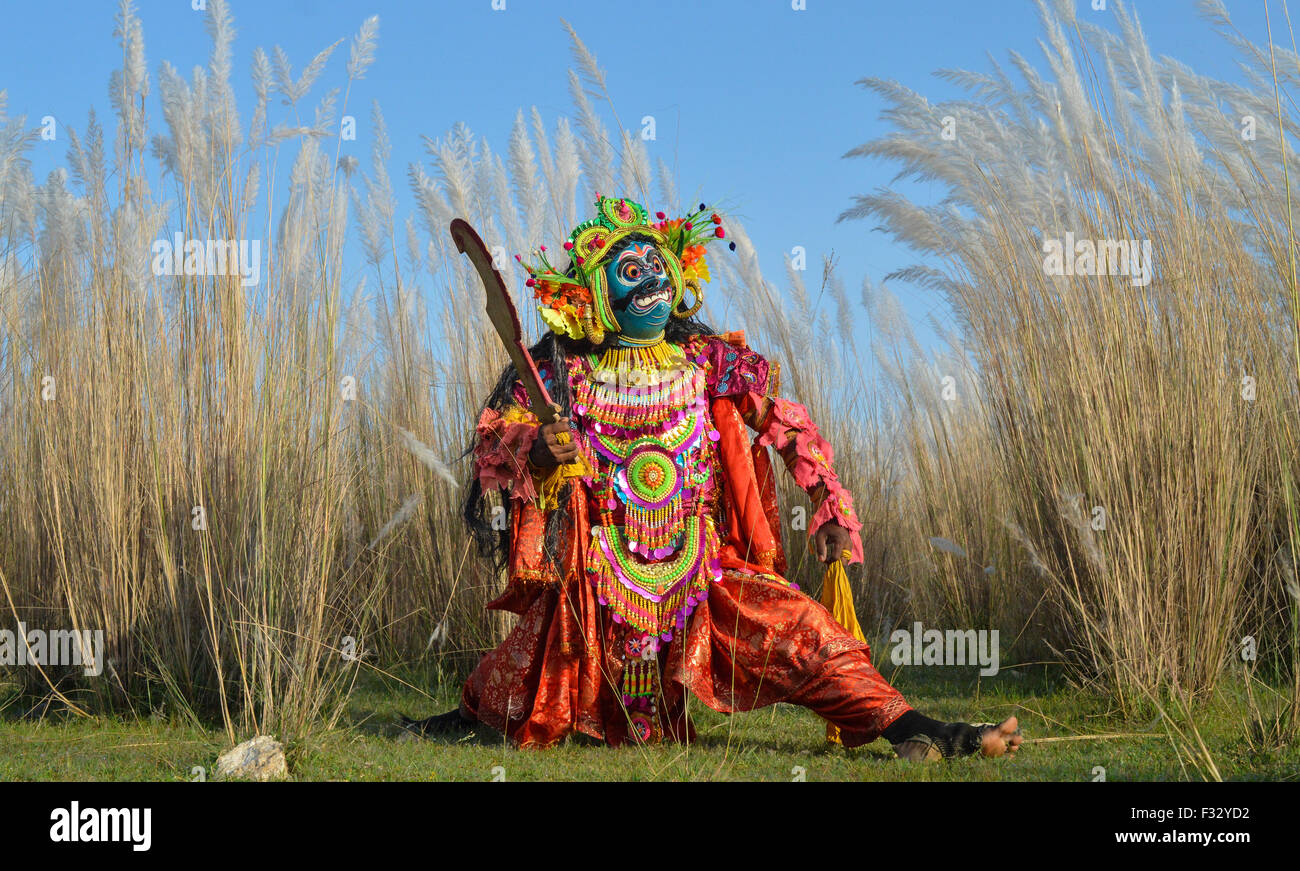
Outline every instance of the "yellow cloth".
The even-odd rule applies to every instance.
[[[580,452],[573,462],[560,465],[544,476],[539,476],[535,486],[538,492],[538,508],[544,510],[558,506],[560,490],[567,479],[575,477],[587,477],[592,475],[592,471]],[[569,432],[559,432],[556,439],[559,444],[568,444],[571,439]]]
[[[821,602],[837,622],[856,639],[866,641],[857,619],[850,588],[842,560],[838,560],[829,565],[824,575]],[[827,722],[826,734],[828,742],[841,743],[839,727]]]

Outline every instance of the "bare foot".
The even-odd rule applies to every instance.
[[[982,737],[981,751],[983,756],[990,757],[999,757],[1005,754],[1014,755],[1023,742],[1023,736],[1019,733],[1018,720],[1013,715],[994,727],[987,730]]]

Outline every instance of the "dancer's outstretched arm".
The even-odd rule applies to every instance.
[[[851,554],[849,562],[862,562],[861,524],[855,513],[851,494],[840,482],[833,466],[833,448],[820,434],[804,406],[792,400],[750,392],[743,398],[741,411],[748,425],[759,433],[757,444],[774,446],[799,486],[806,491],[816,507],[809,528],[816,557],[823,562],[835,562],[846,550]]]

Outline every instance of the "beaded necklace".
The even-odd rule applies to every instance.
[[[692,409],[703,409],[704,372],[691,364],[678,346],[664,342],[657,346],[610,349],[602,356],[588,355],[587,360],[591,375],[577,384],[575,412],[591,418],[595,433],[625,437],[680,423]]]

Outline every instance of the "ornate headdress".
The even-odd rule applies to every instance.
[[[617,332],[621,329],[611,307],[604,269],[610,253],[622,239],[635,234],[651,238],[662,252],[673,291],[673,317],[688,318],[700,309],[703,301],[702,284],[711,278],[704,256],[706,243],[725,237],[720,217],[701,203],[699,209],[681,218],[668,220],[663,212],[656,213],[656,222],[651,224],[645,207],[629,199],[596,195],[596,217],[575,227],[564,244],[572,262],[566,271],[558,270],[549,262],[544,245],[535,252],[535,263],[525,263],[520,255],[515,257],[530,273],[526,284],[533,289],[542,319],[555,333],[600,344],[607,332]],[[688,287],[694,295],[694,303],[687,308],[682,305]]]

